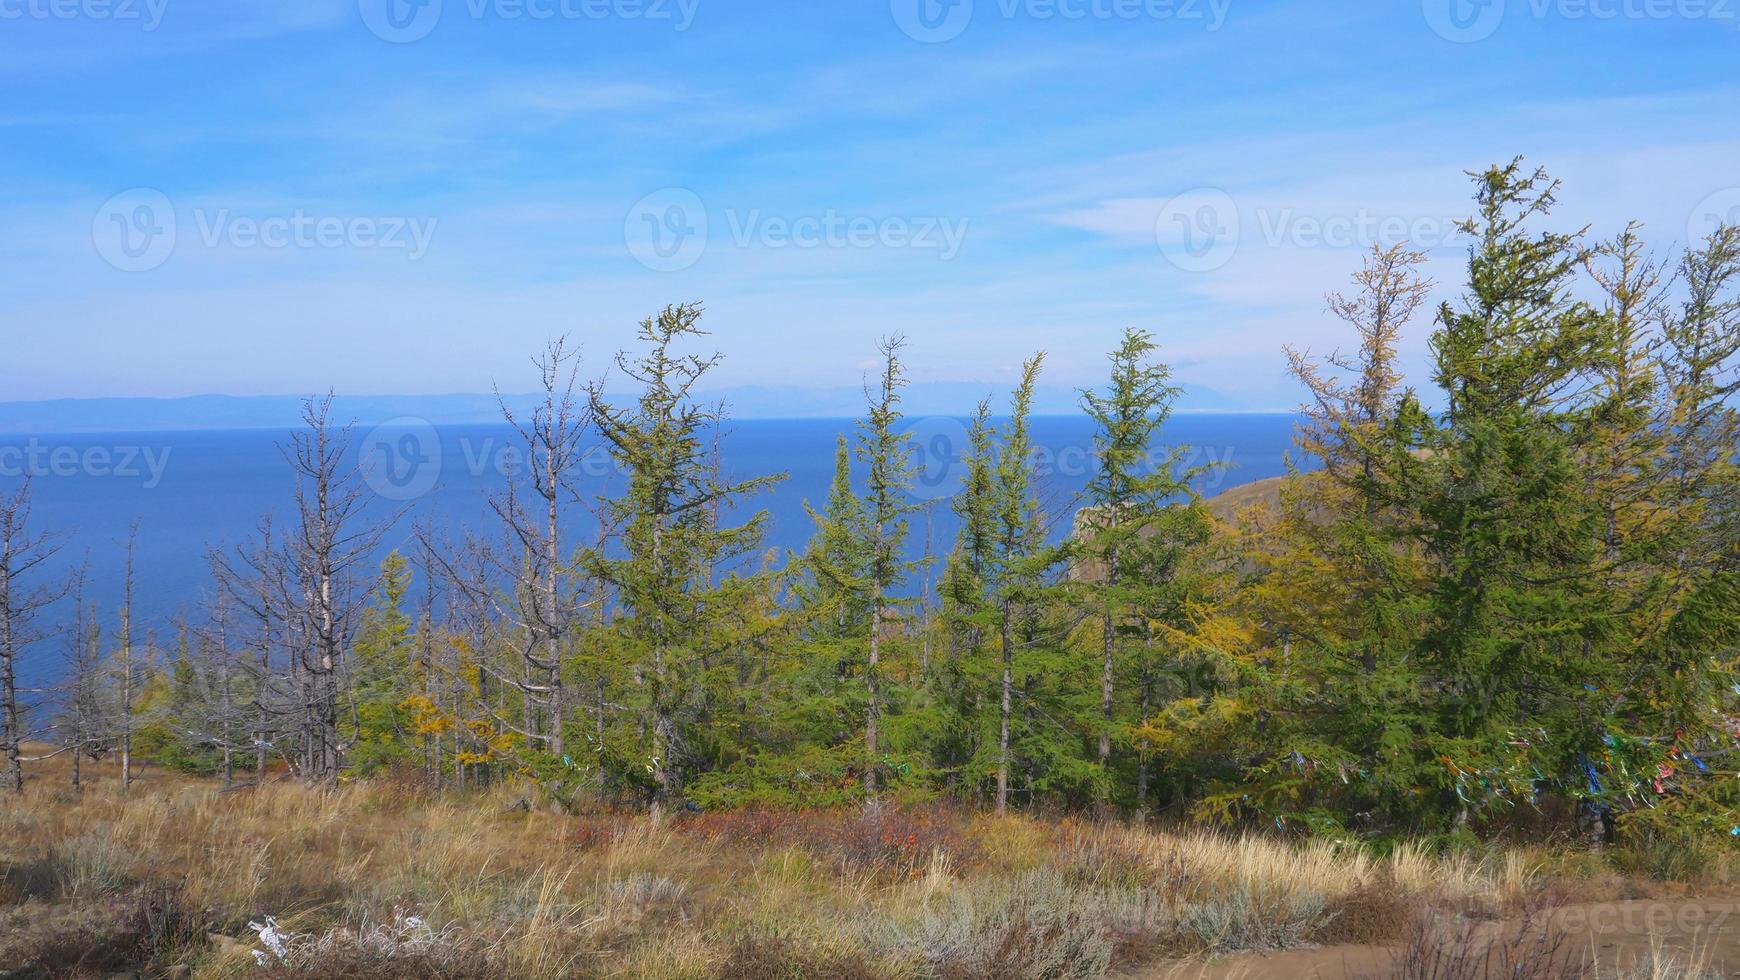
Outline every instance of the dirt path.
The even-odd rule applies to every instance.
[[[1635,900],[1571,905],[1554,910],[1550,919],[1562,956],[1592,955],[1604,971],[1627,967],[1650,958],[1652,948],[1684,964],[1701,963],[1710,975],[1740,978],[1740,902],[1717,900]],[[1365,946],[1334,946],[1266,953],[1237,954],[1209,962],[1174,962],[1155,965],[1134,976],[1145,980],[1388,980],[1398,975],[1399,948]],[[1447,940],[1475,948],[1503,941],[1520,957],[1545,950],[1548,944],[1518,941],[1518,923],[1483,923],[1449,928]],[[1505,953],[1491,953],[1497,966]]]
[[[1147,980],[1284,980],[1390,977],[1393,951],[1380,947],[1348,945],[1289,950],[1280,952],[1235,954],[1209,963],[1194,962],[1161,964],[1136,975]]]

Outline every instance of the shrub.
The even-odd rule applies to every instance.
[[[948,894],[894,941],[895,949],[918,959],[944,980],[975,980],[1006,977],[1054,980],[1103,977],[1122,946],[1147,945],[1165,928],[1167,917],[1152,905],[1142,893],[1089,888],[1073,884],[1054,871],[1042,870]]]
[[[0,968],[16,970],[22,976],[80,977],[130,969],[160,972],[200,944],[206,924],[184,906],[180,893],[170,888],[144,888],[125,895],[61,905],[27,903],[0,914]]]
[[[712,974],[721,980],[884,980],[891,975],[888,969],[872,961],[861,952],[834,949],[762,932],[741,936],[731,945],[725,959]]]
[[[1658,948],[1652,948],[1635,962],[1610,974],[1603,975],[1601,980],[1722,980],[1726,975],[1723,971],[1709,963],[1707,955],[1694,953],[1683,959]]]
[[[1403,945],[1395,955],[1393,976],[1398,980],[1489,980],[1502,977],[1508,980],[1585,980],[1595,974],[1588,951],[1568,944],[1563,933],[1550,927],[1551,917],[1544,908],[1526,908],[1519,923],[1479,923],[1432,908],[1418,917],[1407,933]]]
[[[678,825],[679,831],[737,845],[765,846],[799,846],[850,867],[896,872],[912,876],[920,875],[939,853],[968,864],[977,859],[978,847],[969,830],[967,817],[956,810],[941,807],[907,808],[890,805],[868,805],[859,810],[766,811],[762,810],[710,812],[686,819]]]
[[[1398,940],[1406,935],[1421,911],[1419,900],[1406,894],[1387,876],[1326,900],[1321,921],[1305,934],[1308,940],[1314,943],[1380,945]]]
[[[117,843],[112,835],[99,832],[89,832],[70,838],[53,850],[60,879],[61,893],[69,897],[88,897],[115,892],[127,881],[126,869],[131,859],[129,850]]]
[[[577,850],[586,851],[606,848],[625,834],[629,828],[625,818],[593,815],[576,815],[563,822],[562,839]]]
[[[809,748],[790,754],[768,753],[722,771],[700,774],[686,788],[689,797],[708,809],[796,809],[806,807],[846,808],[863,798],[863,778],[856,744],[833,749]]]
[[[483,948],[467,941],[454,930],[437,931],[419,918],[395,910],[393,921],[367,924],[355,930],[345,928],[333,929],[317,937],[281,933],[282,957],[267,948],[256,953],[262,975],[329,980],[380,978],[387,980],[481,980],[502,975]]]
[[[1629,837],[1622,846],[1609,851],[1614,865],[1626,873],[1659,881],[1696,883],[1720,876],[1716,870],[1724,864],[1721,855],[1704,840],[1677,835],[1646,831]]]
[[[679,911],[683,908],[687,894],[686,886],[669,878],[645,872],[636,872],[626,877],[610,881],[608,888],[609,899],[614,904],[627,906],[644,915],[663,910],[674,910]]]
[[[1277,893],[1241,880],[1223,894],[1183,904],[1177,912],[1181,933],[1196,940],[1206,950],[1217,952],[1283,949],[1299,945],[1327,921],[1326,898],[1318,893],[1286,891]]]

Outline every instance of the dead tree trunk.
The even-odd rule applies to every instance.
[[[44,566],[59,550],[62,542],[48,534],[32,534],[27,527],[31,504],[28,476],[13,496],[0,496],[0,747],[5,759],[4,783],[17,793],[23,793],[22,744],[26,736],[24,711],[19,701],[18,663],[26,649],[44,636],[35,624],[36,617],[66,594],[70,584],[27,585],[31,578],[47,571]]]
[[[526,451],[530,486],[516,481],[490,504],[505,528],[513,551],[499,563],[512,585],[513,617],[522,635],[520,676],[514,681],[526,699],[527,734],[558,759],[567,751],[564,730],[569,708],[563,666],[565,647],[576,625],[574,575],[564,558],[563,503],[579,499],[573,480],[583,452],[581,440],[590,423],[587,406],[577,393],[577,355],[560,339],[552,341],[536,362],[540,376],[540,399],[528,418],[522,418],[497,391],[498,404],[505,420],[514,427]],[[530,501],[522,501],[522,492],[529,492]]]
[[[288,565],[297,585],[298,604],[293,613],[304,636],[300,665],[308,680],[303,696],[308,709],[309,778],[331,782],[337,778],[346,751],[338,728],[341,675],[358,616],[362,590],[355,586],[359,565],[372,558],[388,525],[371,523],[365,514],[370,497],[357,469],[349,465],[350,427],[335,427],[331,419],[332,395],[308,399],[303,408],[304,430],[295,434],[283,451],[295,474],[298,527],[288,546]]]

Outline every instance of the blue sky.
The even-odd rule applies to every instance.
[[[1521,153],[1566,180],[1560,221],[1607,235],[1635,216],[1662,253],[1679,247],[1714,214],[1740,214],[1740,0],[1403,0],[1329,4],[1215,0],[872,0],[448,0],[393,12],[375,0],[0,0],[0,350],[0,400],[207,393],[426,393],[529,388],[528,357],[549,335],[569,333],[599,370],[641,317],[670,301],[704,299],[724,362],[718,384],[854,384],[884,332],[905,332],[916,379],[1008,382],[1027,351],[1048,349],[1052,384],[1091,384],[1116,333],[1132,324],[1155,331],[1182,379],[1256,408],[1293,405],[1280,345],[1329,349],[1345,337],[1322,303],[1357,268],[1363,243],[1403,231],[1433,248],[1432,273],[1451,297],[1461,251],[1448,227],[1468,210],[1465,171]],[[1420,322],[1403,351],[1418,380],[1428,323]]]

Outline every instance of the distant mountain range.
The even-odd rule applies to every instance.
[[[286,395],[250,396],[202,395],[177,398],[103,398],[0,402],[0,433],[140,432],[178,430],[283,429],[298,425],[303,397]],[[857,386],[823,387],[753,385],[724,388],[702,393],[705,398],[722,400],[736,419],[857,417],[864,411],[864,392]],[[500,409],[493,394],[337,396],[334,414],[345,421],[368,426],[411,416],[438,425],[480,424],[501,421]],[[918,382],[905,390],[903,407],[908,417],[969,415],[980,399],[990,397],[994,412],[1005,412],[1011,392],[1010,385],[966,382]],[[1236,412],[1282,410],[1248,405],[1211,389],[1187,386],[1177,408],[1182,412]],[[1036,394],[1034,412],[1041,415],[1073,414],[1080,411],[1077,390],[1060,386],[1044,386]],[[504,395],[509,407],[524,412],[536,402],[534,394]]]

